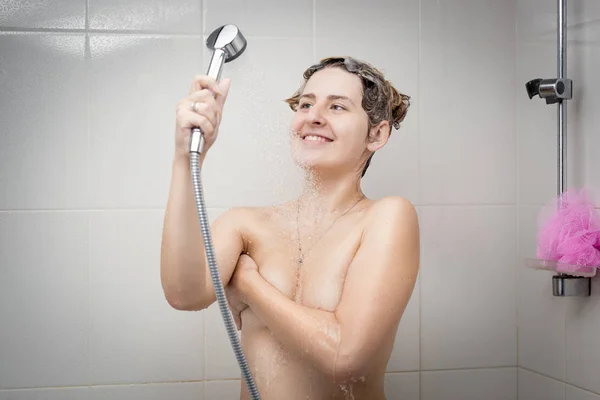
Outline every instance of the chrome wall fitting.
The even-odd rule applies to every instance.
[[[526,83],[526,89],[530,99],[536,95],[546,100],[546,104],[554,104],[560,101],[570,99],[572,98],[572,79],[558,78],[546,79],[536,78]]]
[[[553,295],[557,297],[589,297],[591,294],[591,278],[585,277],[580,277],[564,275],[554,275],[552,279]]]

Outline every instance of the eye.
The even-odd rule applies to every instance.
[[[310,103],[304,102],[306,103],[301,103],[298,108],[302,109],[307,108],[309,108],[306,106],[310,106]]]
[[[333,104],[335,105],[331,105],[333,106],[331,107],[337,111],[345,110],[345,107],[342,106],[337,104]]]

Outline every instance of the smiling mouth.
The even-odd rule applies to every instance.
[[[307,135],[303,137],[302,140],[306,142],[319,142],[323,143],[332,142],[332,140],[324,137],[323,136],[313,135]]]

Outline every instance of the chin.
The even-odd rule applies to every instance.
[[[306,170],[310,170],[315,168],[319,168],[319,167],[321,163],[317,162],[316,160],[312,160],[305,157],[300,157],[295,156],[293,159],[296,165],[302,169]]]
[[[320,172],[333,171],[339,169],[339,165],[327,161],[321,158],[313,157],[294,157],[294,160],[297,166],[307,172],[311,172],[320,171]]]
[[[292,158],[296,165],[307,171],[325,171],[340,169],[340,163],[331,151],[323,151],[323,148],[306,148],[300,143],[297,142],[292,144],[291,148]]]

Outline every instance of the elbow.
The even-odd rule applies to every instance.
[[[163,291],[165,299],[169,305],[174,309],[181,311],[199,311],[207,308],[211,304],[205,300],[202,296],[194,295],[194,296],[186,294],[179,288],[173,288],[163,287]]]
[[[333,368],[330,368],[331,374],[330,379],[337,384],[342,384],[355,383],[364,379],[369,373],[369,358],[362,355],[360,351],[349,351],[347,352],[340,352],[335,359]]]
[[[207,300],[203,290],[199,290],[199,286],[197,285],[184,284],[177,279],[172,279],[166,274],[161,275],[161,283],[165,299],[172,308],[182,311],[198,311],[206,308],[211,304]]]
[[[174,309],[181,311],[198,311],[202,310],[206,308],[201,302],[195,302],[179,297],[169,296],[165,296],[168,304]]]

